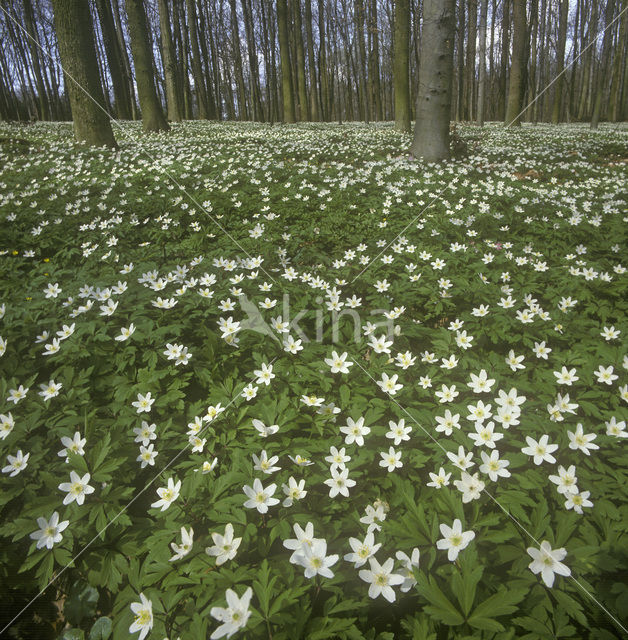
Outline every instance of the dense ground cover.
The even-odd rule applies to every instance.
[[[628,623],[627,373],[626,176],[628,137],[625,128],[525,127],[520,130],[461,128],[469,153],[445,165],[410,164],[403,153],[410,140],[387,125],[268,125],[187,123],[162,136],[143,137],[137,125],[125,124],[118,152],[74,146],[69,125],[0,126],[0,231],[0,397],[2,626],[8,623],[56,575],[54,583],[11,625],[18,637],[126,637],[128,630],[157,638],[199,638],[237,633],[254,638],[615,638]]]

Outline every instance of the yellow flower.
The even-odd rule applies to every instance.
[[[15,256],[19,254],[19,251],[17,250],[13,250],[12,252],[12,256],[13,255]]]
[[[46,263],[48,263],[50,259],[49,258],[45,258],[42,260]]]

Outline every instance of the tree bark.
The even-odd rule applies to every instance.
[[[327,121],[330,119],[329,98],[329,88],[327,70],[326,37],[325,22],[324,0],[318,0],[319,26],[319,65],[321,108],[321,121]]]
[[[605,92],[604,85],[609,69],[610,51],[612,40],[612,30],[609,28],[613,20],[615,5],[615,0],[607,0],[605,15],[605,27],[602,48],[602,56],[599,69],[596,75],[595,90],[595,98],[591,122],[591,129],[597,129],[602,112],[602,106],[603,96]]]
[[[369,68],[369,80],[370,84],[373,108],[373,115],[375,120],[382,121],[383,117],[380,74],[379,31],[379,26],[377,6],[377,0],[371,0],[370,4],[369,19],[369,32],[371,36],[372,45],[370,53]]]
[[[474,120],[475,112],[475,72],[476,50],[477,24],[477,0],[468,0],[467,36],[466,69],[464,113],[464,119],[470,121]]]
[[[112,130],[110,119],[104,109],[104,98],[99,76],[94,42],[92,21],[88,3],[78,2],[71,0],[53,0],[54,19],[61,58],[67,81],[66,90],[69,95],[74,125],[74,133],[77,140],[91,145],[117,147]]]
[[[456,112],[456,121],[462,121],[464,116],[464,60],[465,24],[465,1],[457,2],[458,6],[457,39],[457,89]]]
[[[419,71],[420,81],[414,137],[410,152],[415,158],[422,158],[427,161],[438,161],[448,159],[450,155],[449,142],[451,99],[453,66],[454,16],[454,0],[423,0],[423,31],[421,41],[420,67]]]
[[[409,77],[409,66],[410,22],[410,11],[409,0],[396,0],[394,10],[394,59],[393,63],[395,128],[408,133],[411,129],[411,111]]]
[[[158,4],[160,25],[160,33],[162,46],[165,88],[168,120],[175,122],[181,121],[181,106],[177,68],[178,68],[172,34],[170,28],[170,19],[166,0],[158,0]]]
[[[617,37],[612,69],[611,84],[609,106],[609,119],[613,122],[618,122],[620,118],[621,105],[620,101],[622,78],[622,70],[626,64],[626,56],[627,54],[626,41],[628,22],[628,11],[624,11],[621,17],[619,29]],[[628,7],[626,0],[618,6],[621,9]]]
[[[277,16],[282,82],[283,110],[283,119],[285,123],[295,123],[295,115],[291,68],[290,59],[288,17],[288,13],[287,0],[277,0]]]
[[[479,73],[478,88],[477,111],[477,123],[481,128],[484,124],[484,107],[486,84],[486,36],[487,24],[488,0],[480,0],[479,48]]]
[[[521,126],[522,97],[525,84],[525,64],[527,40],[526,5],[526,0],[513,0],[513,46],[512,57],[505,124],[509,126]]]
[[[259,79],[259,69],[257,55],[257,50],[255,41],[253,20],[251,11],[250,0],[241,0],[243,12],[246,35],[251,89],[250,88],[253,115],[253,119],[258,122],[263,121],[264,115],[261,100],[261,91]]]
[[[564,62],[566,42],[569,4],[568,0],[560,0],[559,17],[559,26],[557,46],[557,65],[556,72],[558,77],[555,82],[555,91],[552,109],[552,124],[558,124],[561,119],[562,96],[564,83],[563,78]]]
[[[24,16],[26,29],[29,36],[27,39],[32,61],[32,69],[35,77],[40,120],[50,120],[50,112],[48,100],[44,84],[41,61],[39,53],[40,49],[39,39],[36,28],[31,0],[23,0]]]
[[[505,115],[507,107],[508,97],[508,84],[509,54],[510,48],[510,0],[503,0],[502,13],[502,44],[500,69],[500,119],[505,119]]]
[[[157,95],[153,73],[153,61],[148,34],[147,23],[143,0],[126,0],[126,6],[132,53],[134,64],[137,88],[142,118],[143,129],[147,132],[155,132],[165,130],[169,128]]]
[[[311,0],[305,0],[305,21],[308,61],[309,76],[310,84],[310,113],[312,121],[317,121],[320,119],[318,102],[318,93],[316,69],[316,63],[314,53],[314,43],[312,27],[312,21]]]

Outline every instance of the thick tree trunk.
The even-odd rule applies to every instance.
[[[509,126],[520,126],[521,122],[522,98],[524,90],[526,73],[525,66],[527,41],[526,0],[513,0],[513,46],[512,57],[505,124]]]
[[[367,62],[365,42],[364,38],[365,12],[364,4],[363,0],[356,0],[355,5],[356,27],[356,37],[358,48],[358,66],[360,70],[360,81],[358,85],[360,100],[360,116],[367,122],[371,121],[370,105],[370,101],[368,97],[367,76]]]
[[[167,108],[168,120],[175,122],[181,121],[181,115],[179,94],[179,82],[177,68],[178,68],[172,34],[170,28],[170,19],[168,9],[168,4],[166,0],[158,0],[158,4],[160,25],[160,33],[162,46],[165,88]]]
[[[480,0],[480,14],[479,37],[479,72],[478,89],[477,112],[477,123],[481,128],[484,124],[484,106],[486,86],[486,38],[487,22],[488,0]]]
[[[411,110],[409,76],[409,65],[410,19],[410,11],[409,0],[396,0],[394,18],[394,51],[393,72],[395,105],[394,109],[395,115],[395,128],[401,131],[409,132],[411,128]]]
[[[622,78],[622,71],[626,64],[626,41],[628,22],[628,11],[624,11],[621,17],[620,25],[617,37],[612,69],[609,109],[609,119],[613,122],[618,122],[620,118],[621,105],[620,101]],[[619,5],[620,9],[628,7],[628,3],[625,1]]]
[[[201,119],[209,119],[209,114],[208,103],[201,58],[199,46],[195,0],[186,0],[188,34],[188,38],[194,84],[198,107],[198,117]]]
[[[414,137],[410,152],[415,158],[422,158],[427,161],[437,161],[448,159],[450,155],[449,138],[453,65],[454,18],[454,0],[423,0],[423,31],[421,41],[421,50],[419,75],[421,79],[419,91]]]
[[[277,0],[277,15],[278,33],[281,64],[283,107],[283,121],[286,123],[295,123],[295,115],[291,68],[290,59],[288,17],[288,13],[287,0]]]
[[[552,123],[557,124],[561,121],[562,96],[564,83],[563,78],[564,62],[566,42],[569,4],[568,0],[560,0],[559,17],[559,26],[557,46],[557,65],[556,72],[558,77],[554,83],[555,91],[552,109]]]
[[[165,130],[169,128],[156,92],[153,73],[153,61],[148,32],[143,0],[126,0],[126,6],[128,23],[131,40],[131,47],[135,70],[137,88],[142,118],[143,129],[147,132],[155,132]]]
[[[297,84],[298,89],[297,93],[299,118],[301,121],[310,120],[309,105],[307,94],[307,90],[305,68],[305,53],[302,30],[302,20],[301,15],[300,0],[292,0],[294,20],[294,32]]]
[[[232,46],[234,69],[236,81],[238,104],[238,116],[241,121],[248,120],[248,111],[241,53],[240,44],[239,22],[237,14],[236,0],[230,0],[230,11],[231,33]]]
[[[104,98],[99,76],[94,42],[92,21],[88,3],[76,2],[72,0],[53,0],[54,19],[62,64],[66,72],[67,85],[66,90],[69,94],[74,124],[74,131],[76,139],[91,145],[116,147],[109,117],[104,109]]]

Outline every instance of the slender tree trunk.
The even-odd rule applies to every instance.
[[[293,13],[294,19],[294,34],[297,83],[298,91],[297,91],[299,119],[303,121],[311,119],[307,94],[307,89],[305,69],[305,52],[303,39],[300,0],[292,0]]]
[[[209,119],[209,113],[207,97],[199,45],[195,0],[186,0],[187,18],[187,29],[193,79],[198,108],[198,117],[201,119]]]
[[[165,88],[167,108],[168,120],[175,122],[181,121],[179,94],[179,81],[177,71],[177,63],[174,45],[170,28],[170,19],[168,9],[168,5],[166,0],[158,0],[161,42],[162,46]]]
[[[206,3],[200,1],[198,8],[197,14],[200,26],[200,31],[197,31],[201,63],[201,72],[203,75],[207,105],[207,115],[208,119],[213,120],[217,118],[217,109],[214,94],[210,61],[210,56],[207,47],[207,42],[205,36],[208,31],[205,20],[204,6],[206,8]],[[203,67],[203,60],[205,64]]]
[[[610,50],[612,42],[612,31],[610,28],[614,16],[615,0],[607,0],[605,15],[605,27],[602,48],[602,56],[599,69],[596,77],[595,88],[595,98],[591,123],[591,129],[597,129],[602,113],[602,104],[605,91],[605,80],[609,71],[610,54]]]
[[[622,69],[626,64],[626,41],[628,21],[628,11],[624,11],[620,19],[620,23],[615,50],[612,69],[609,109],[609,119],[613,122],[618,122],[620,118],[620,112],[621,106],[620,102],[622,78]],[[620,10],[628,7],[628,3],[625,1],[619,5]]]
[[[504,119],[507,107],[508,97],[508,76],[509,62],[510,40],[510,4],[511,0],[503,0],[502,11],[502,39],[500,81],[500,98],[501,100],[500,119]]]
[[[411,24],[409,0],[396,0],[394,18],[394,55],[393,70],[395,105],[395,128],[401,131],[409,132],[411,128],[411,111],[409,77],[409,56],[410,28]]]
[[[477,23],[477,0],[468,0],[467,39],[466,64],[465,96],[464,107],[464,119],[470,121],[474,120],[475,112],[475,73],[476,51]]]
[[[234,69],[236,81],[238,105],[238,114],[240,120],[248,120],[248,112],[242,60],[240,45],[239,20],[237,14],[236,0],[229,0],[230,10],[231,35]]]
[[[126,7],[136,79],[137,88],[142,116],[143,129],[147,132],[155,132],[165,130],[169,128],[161,106],[159,102],[153,76],[153,61],[148,32],[147,23],[143,0],[126,0]]]
[[[465,19],[465,2],[461,1],[457,3],[458,7],[457,40],[457,89],[456,112],[456,121],[462,121],[464,116],[464,90],[465,82],[464,65]]]
[[[564,83],[563,82],[563,76],[566,41],[569,4],[568,0],[560,0],[559,15],[559,27],[556,53],[557,57],[557,63],[556,72],[558,77],[554,84],[555,90],[552,108],[552,124],[558,124],[561,120],[562,95]]]
[[[505,119],[506,126],[520,126],[521,122],[522,96],[522,87],[525,80],[525,67],[527,26],[526,21],[526,0],[513,0],[513,47],[509,86],[507,107]]]
[[[69,94],[74,124],[74,132],[76,139],[91,145],[116,147],[109,116],[104,110],[104,98],[98,70],[89,4],[70,0],[53,0],[54,18],[61,59],[67,80],[66,90]]]
[[[477,115],[477,123],[481,128],[484,124],[484,107],[486,84],[486,38],[487,22],[488,0],[480,0],[480,15],[479,38],[479,71],[478,92]]]
[[[312,27],[312,23],[311,0],[305,0],[305,23],[308,58],[308,63],[310,87],[310,112],[312,121],[317,121],[320,119],[318,101],[318,93],[316,69],[316,65],[314,53],[314,43]]]
[[[259,80],[259,71],[253,21],[250,3],[250,0],[241,0],[243,12],[246,35],[248,60],[249,64],[253,119],[258,122],[263,121],[264,117],[261,100],[261,92]]]
[[[324,0],[318,0],[319,26],[319,69],[321,97],[321,120],[326,121],[330,120],[329,101],[329,89],[327,71],[327,65],[325,19]]]
[[[419,91],[414,137],[410,152],[413,156],[430,162],[448,159],[450,155],[449,141],[453,63],[454,18],[454,0],[423,0],[423,31],[421,39],[420,74],[421,81]]]
[[[371,87],[371,94],[373,98],[374,120],[382,121],[383,117],[380,72],[379,29],[379,25],[377,5],[377,0],[370,0],[369,25],[369,31],[371,35],[372,45],[369,64],[369,79]]]
[[[283,121],[286,123],[295,123],[295,113],[290,59],[288,13],[287,0],[277,0],[277,18],[282,78],[283,112]]]
[[[367,74],[367,63],[366,50],[364,38],[365,14],[365,10],[363,0],[355,0],[356,27],[356,36],[358,47],[358,66],[360,70],[359,94],[362,107],[360,110],[366,122],[371,121],[370,106],[370,101],[368,97]]]
[[[33,14],[33,10],[31,0],[23,0],[24,16],[25,24],[28,35],[27,41],[31,55],[32,65],[32,69],[35,77],[40,120],[50,120],[49,105],[43,79],[42,66],[39,53],[40,49],[40,45]]]

